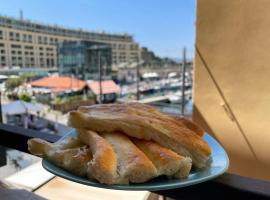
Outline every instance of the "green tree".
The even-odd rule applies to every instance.
[[[23,83],[23,79],[21,78],[10,78],[5,82],[5,86],[7,90],[8,91],[9,91],[13,92],[15,88],[16,88],[22,84]]]
[[[23,81],[23,82],[31,80],[34,76],[34,74],[28,73],[29,74],[24,74],[20,75],[20,77]]]
[[[20,96],[19,99],[26,102],[31,102],[31,97],[25,94],[24,94]]]

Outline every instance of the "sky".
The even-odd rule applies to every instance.
[[[39,22],[50,24],[54,24],[66,26],[72,28],[80,28],[92,31],[103,31],[113,33],[127,33],[132,35],[134,39],[141,46],[145,46],[154,51],[159,56],[164,57],[181,58],[182,54],[182,50],[185,45],[187,49],[188,58],[193,56],[195,20],[195,0],[70,0],[0,0],[0,14],[8,16],[19,17],[19,11],[22,10],[24,18]]]

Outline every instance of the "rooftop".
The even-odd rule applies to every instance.
[[[118,93],[120,92],[120,88],[116,85],[114,81],[111,80],[101,81],[102,94]],[[100,93],[100,86],[98,81],[89,81],[88,84],[88,86],[95,95],[99,95]]]
[[[81,80],[78,79],[65,76],[48,76],[50,77],[45,77],[41,79],[34,81],[30,82],[29,84],[33,87],[49,88],[52,92],[57,93],[73,90],[71,91],[75,91],[82,90],[85,85],[85,82]]]
[[[133,41],[133,40],[132,36],[127,34],[128,33],[110,33],[103,31],[98,32],[86,30],[84,30],[80,28],[73,28],[56,25],[42,23],[38,22],[34,22],[30,20],[20,19],[12,17],[2,16],[0,14],[0,26],[10,28],[20,29],[20,30],[36,32],[58,35],[88,39],[110,40],[111,39],[125,41]]]

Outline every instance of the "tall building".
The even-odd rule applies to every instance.
[[[67,75],[72,74],[76,76],[77,78],[85,80],[95,80],[99,79],[99,75],[100,73],[103,79],[111,79],[112,61],[112,50],[111,46],[105,43],[101,43],[88,41],[66,41],[59,44],[57,49],[59,72],[62,75]]]
[[[51,69],[57,67],[57,43],[65,41],[77,41],[82,40],[105,43],[111,46],[112,52],[112,63],[117,64],[117,63],[138,61],[140,58],[140,49],[138,43],[134,42],[133,37],[127,34],[111,34],[103,32],[100,33],[96,32],[91,32],[79,29],[73,29],[62,27],[55,25],[48,25],[34,22],[27,20],[22,20],[14,18],[0,16],[0,69],[4,67],[11,67],[18,66],[22,68],[36,68]]]

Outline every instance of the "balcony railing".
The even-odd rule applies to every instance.
[[[191,186],[183,188],[167,190],[159,191],[155,191],[155,193],[168,197],[178,199],[225,199],[241,197],[241,199],[270,199],[270,182],[259,180],[228,173],[225,174],[215,179],[206,182]],[[55,142],[61,138],[57,135],[43,133],[36,131],[8,125],[4,124],[0,124],[0,145],[10,148],[16,149],[23,152],[29,153],[27,147],[27,140],[31,138],[40,138],[46,140],[50,142]]]

